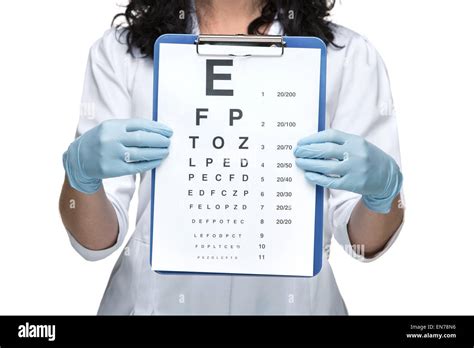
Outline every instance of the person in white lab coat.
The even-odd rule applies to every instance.
[[[60,200],[60,212],[72,245],[79,254],[89,261],[101,260],[121,248],[129,228],[128,208],[136,186],[136,174],[140,174],[138,212],[135,230],[113,269],[98,312],[104,314],[348,314],[328,261],[331,236],[357,259],[366,262],[377,259],[391,246],[401,230],[404,209],[400,199],[402,180],[397,128],[388,75],[383,62],[376,50],[365,38],[346,28],[325,21],[333,5],[325,1],[255,1],[251,0],[141,1],[131,0],[124,14],[129,25],[110,28],[91,48],[85,78],[82,100],[83,110],[78,124],[76,138],[62,157],[66,176]],[[327,101],[327,125],[332,129],[301,140],[295,152],[295,161],[310,182],[325,186],[324,255],[322,269],[316,277],[308,278],[208,275],[165,275],[152,272],[149,262],[150,242],[150,170],[166,159],[173,130],[152,120],[153,43],[158,36],[167,32],[184,33],[227,34],[307,35],[318,36],[328,44]],[[122,158],[124,148],[135,157],[131,162]],[[71,200],[75,200],[74,210],[70,206]]]

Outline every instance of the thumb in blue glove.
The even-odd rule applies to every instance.
[[[305,176],[311,183],[328,188],[354,192],[362,195],[362,199],[366,207],[375,212],[385,214],[390,212],[393,201],[399,193],[402,185],[403,177],[395,160],[377,147],[359,136],[345,133],[333,129],[329,129],[301,139],[294,151],[297,166],[305,171]]]
[[[83,193],[90,194],[97,192],[102,184],[102,179],[116,177],[144,172],[157,167],[160,163],[169,153],[169,147],[172,130],[163,124],[154,121],[143,119],[116,119],[106,121],[85,133],[74,141],[63,155],[63,164],[71,187]]]

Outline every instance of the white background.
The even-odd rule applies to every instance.
[[[390,251],[373,264],[361,264],[347,256],[337,244],[333,246],[330,260],[343,296],[351,314],[474,314],[474,263],[473,259],[474,231],[471,220],[473,209],[472,159],[474,123],[473,103],[474,53],[472,45],[474,2],[469,0],[346,0],[337,4],[333,17],[334,21],[354,29],[370,39],[382,54],[389,70],[398,114],[407,206],[406,224],[399,238]],[[0,265],[0,314],[95,314],[118,253],[103,261],[92,263],[84,261],[71,248],[58,213],[58,199],[63,179],[61,156],[74,135],[85,66],[89,47],[107,29],[112,17],[118,10],[116,0],[46,1],[9,1],[2,9],[0,71],[1,134]],[[135,216],[136,200],[131,211],[132,226]]]

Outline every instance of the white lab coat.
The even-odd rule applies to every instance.
[[[360,196],[354,193],[334,190],[325,190],[324,253],[322,269],[317,277],[307,278],[210,275],[161,275],[152,271],[149,264],[150,242],[150,172],[140,175],[138,212],[135,231],[114,267],[100,305],[98,314],[338,314],[347,314],[347,310],[336,283],[328,259],[332,235],[346,250],[350,250],[347,225],[351,213]],[[394,112],[389,80],[383,61],[372,45],[359,35],[341,26],[334,26],[336,43],[345,47],[340,49],[330,46],[328,50],[327,95],[327,125],[336,129],[363,136],[390,155],[400,164],[400,158],[396,119]],[[111,29],[91,47],[85,79],[82,102],[88,112],[81,116],[77,130],[78,136],[107,119],[140,117],[152,119],[152,89],[153,67],[151,59],[134,58],[126,52],[127,47],[116,40],[116,30]],[[103,180],[105,191],[116,212],[119,225],[118,243],[107,250],[91,251],[82,246],[68,232],[73,248],[87,260],[100,260],[120,249],[129,228],[128,214],[129,204],[135,189],[135,175]],[[379,254],[369,260],[357,255],[352,256],[362,261],[370,261],[377,258],[389,248],[399,234],[400,228]],[[269,34],[281,34],[281,26],[276,20]]]

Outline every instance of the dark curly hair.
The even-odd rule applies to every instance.
[[[145,57],[153,57],[154,42],[160,35],[168,33],[189,33],[193,25],[188,14],[194,11],[192,0],[130,0],[123,13],[117,14],[113,20],[113,24],[119,18],[124,17],[126,21],[116,26],[125,28],[121,33],[125,35],[129,53],[133,54],[135,48]],[[332,44],[336,46],[334,42],[334,36],[330,23],[327,18],[334,5],[334,0],[268,0],[264,2],[261,16],[248,25],[248,34],[260,34],[259,29],[272,23],[276,15],[281,24],[285,34],[291,36],[315,36],[320,38],[327,44]]]

